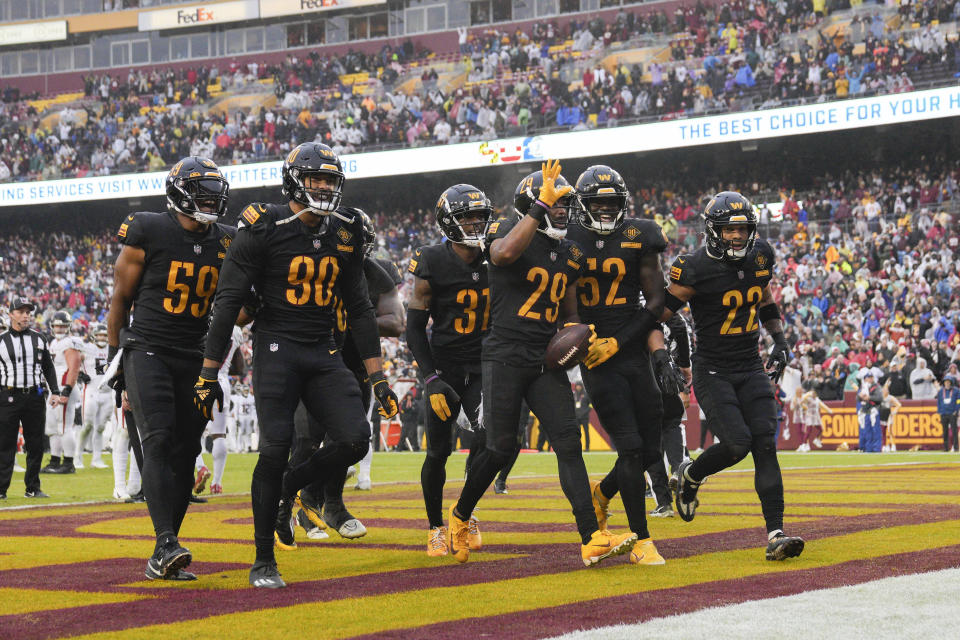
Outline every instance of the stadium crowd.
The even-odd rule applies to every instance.
[[[177,70],[140,68],[126,74],[93,74],[84,79],[84,97],[50,117],[7,88],[0,109],[0,182],[163,170],[185,154],[209,156],[221,164],[277,159],[300,141],[315,139],[329,144],[340,154],[375,148],[478,141],[551,129],[580,129],[646,119],[671,118],[841,97],[912,91],[915,71],[938,64],[946,78],[957,68],[957,45],[932,24],[957,19],[960,2],[914,3],[902,17],[922,27],[892,32],[879,10],[854,12],[850,23],[830,36],[822,31],[823,2],[784,0],[775,4],[737,2],[689,6],[669,17],[662,9],[621,9],[608,24],[599,18],[572,21],[561,28],[554,22],[537,22],[529,31],[488,29],[461,32],[460,59],[454,66],[468,81],[460,86],[442,83],[429,51],[416,49],[410,41],[369,54],[351,51],[335,57],[316,51],[290,53],[281,64],[213,64]],[[670,62],[604,64],[614,42],[633,44],[669,35]],[[226,110],[211,108],[209,87],[241,94],[262,94],[261,109]],[[355,92],[353,82],[371,82]],[[276,102],[267,93],[271,78]]]
[[[759,202],[783,199],[781,211],[760,208],[761,233],[771,241],[778,254],[775,292],[782,307],[797,366],[822,400],[840,399],[869,368],[899,398],[932,399],[945,375],[957,377],[960,358],[960,237],[955,209],[960,162],[939,157],[915,169],[894,168],[822,178],[808,191],[765,198],[760,194],[778,194],[778,184],[757,185],[753,195]],[[111,228],[48,232],[24,226],[0,235],[0,290],[5,298],[23,294],[38,302],[38,321],[45,324],[56,310],[68,310],[77,332],[84,335],[87,325],[104,320],[109,301],[112,267],[117,249]],[[684,189],[683,185],[652,183],[634,191],[631,215],[655,219],[671,241],[664,263],[678,253],[693,250],[699,243],[699,212],[703,186]],[[415,248],[440,240],[431,210],[400,212],[372,211],[378,238],[377,256],[393,260],[403,273]],[[384,340],[391,376],[413,378],[412,357],[401,339]],[[408,280],[399,286],[402,300],[408,300],[412,289]]]

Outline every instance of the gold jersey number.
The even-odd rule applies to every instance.
[[[746,291],[746,303],[749,307],[749,315],[745,327],[735,326],[740,309],[744,306],[744,297],[741,291],[736,289],[727,291],[722,298],[722,303],[729,311],[720,331],[720,335],[734,335],[753,332],[759,329],[759,324],[756,319],[757,306],[762,297],[762,289],[758,286],[753,286]]]

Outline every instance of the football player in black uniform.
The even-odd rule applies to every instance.
[[[631,563],[648,565],[664,563],[651,538],[646,521],[644,469],[661,457],[660,431],[663,408],[646,343],[650,331],[658,325],[656,317],[640,302],[642,293],[647,305],[654,308],[663,304],[663,279],[660,257],[667,244],[663,232],[653,220],[626,219],[628,191],[621,175],[607,165],[594,165],[583,172],[577,180],[576,191],[580,207],[579,224],[571,227],[567,237],[583,249],[582,270],[576,284],[578,309],[581,320],[595,326],[598,336],[580,369],[586,388],[604,429],[609,433],[618,452],[617,463],[606,479],[591,484],[600,527],[606,527],[605,506],[616,493],[620,491],[631,531],[637,534],[639,541],[630,556]],[[658,368],[671,367],[663,349],[653,352],[653,364]]]
[[[274,553],[274,531],[278,520],[289,525],[289,542],[293,543],[292,504],[298,491],[312,482],[325,480],[363,458],[367,451],[369,425],[364,414],[359,384],[344,364],[335,336],[338,301],[342,300],[351,324],[353,337],[383,413],[388,417],[397,412],[397,401],[382,371],[378,331],[362,268],[362,222],[340,208],[344,176],[339,158],[327,145],[311,142],[299,145],[285,159],[282,170],[282,191],[290,202],[280,205],[253,203],[242,211],[237,237],[226,255],[201,373],[194,388],[196,408],[208,419],[215,403],[223,403],[216,374],[235,321],[252,286],[262,301],[254,325],[253,385],[260,431],[260,454],[251,482],[257,560],[250,571],[250,582],[254,587],[277,588],[285,586],[277,568]],[[294,413],[301,399],[311,414],[326,426],[330,444],[317,450],[308,460],[285,473],[294,433]]]
[[[221,266],[236,229],[219,223],[226,210],[229,186],[215,163],[202,157],[187,157],[175,165],[166,177],[167,213],[136,212],[126,217],[117,234],[123,246],[114,268],[114,292],[108,316],[108,357],[112,363],[119,349],[123,348],[122,365],[110,383],[119,392],[125,384],[143,449],[142,485],[157,538],[155,551],[149,560],[144,574],[151,579],[193,580],[196,576],[183,570],[191,561],[191,553],[180,545],[177,536],[187,509],[193,485],[193,469],[206,421],[194,411],[192,380],[200,370],[211,305],[218,283]],[[127,325],[132,304],[132,321]]]
[[[771,246],[757,236],[757,217],[750,202],[738,192],[721,192],[710,199],[703,213],[707,243],[693,254],[680,255],[670,268],[665,317],[676,312],[689,300],[695,325],[696,347],[693,358],[693,383],[696,396],[720,442],[709,448],[694,461],[683,461],[678,470],[677,511],[685,521],[693,520],[698,503],[697,490],[706,477],[734,465],[751,452],[755,466],[755,488],[760,500],[768,534],[767,560],[781,560],[800,555],[805,544],[801,538],[786,536],[783,531],[784,500],[782,479],[777,457],[775,434],[777,422],[772,380],[779,381],[791,355],[783,330],[781,316],[770,289],[775,257]],[[758,354],[758,331],[762,324],[773,340],[772,352],[764,365]]]
[[[492,223],[488,230],[486,251],[491,295],[492,325],[482,347],[483,423],[487,431],[485,448],[472,463],[458,502],[450,508],[450,550],[460,563],[469,558],[469,520],[477,502],[512,455],[517,444],[520,405],[524,397],[546,432],[557,456],[561,486],[572,506],[582,543],[581,559],[588,566],[610,556],[630,552],[637,539],[636,534],[615,535],[598,527],[582,454],[571,386],[564,369],[546,370],[543,363],[547,345],[563,322],[578,322],[575,289],[573,282],[580,274],[584,252],[565,238],[572,201],[572,188],[560,174],[560,164],[554,161],[522,180],[515,191],[516,217],[504,217]]]
[[[414,291],[409,306],[408,344],[424,379],[424,393],[428,403],[426,421],[427,452],[421,471],[421,482],[429,526],[427,545],[427,556],[448,556],[447,528],[443,526],[442,495],[446,478],[445,465],[452,448],[451,433],[462,407],[472,424],[477,422],[481,393],[481,342],[489,326],[491,301],[483,245],[492,214],[492,204],[482,191],[471,185],[457,184],[444,191],[436,206],[436,222],[447,241],[418,249],[407,268],[414,276]],[[467,518],[470,528],[468,542],[470,550],[480,550],[482,543],[476,518],[472,515]],[[485,443],[485,431],[476,424],[471,441],[471,452],[478,452]],[[427,322],[433,317],[432,338],[427,338]]]
[[[363,225],[363,272],[367,285],[371,304],[375,311],[378,330],[381,337],[398,337],[404,332],[405,314],[397,286],[403,279],[393,261],[378,259],[372,255],[377,238],[371,218],[359,208],[345,207],[344,212],[359,218]],[[324,539],[329,536],[323,530],[328,525],[345,538],[359,538],[366,534],[366,527],[346,509],[343,500],[343,492],[347,471],[345,467],[343,472],[321,483],[314,483],[301,491],[295,503],[301,508],[296,515],[297,522],[306,529],[309,539]],[[342,301],[337,303],[338,323],[336,334],[337,343],[342,346],[344,362],[354,375],[360,385],[365,415],[370,416],[371,386],[362,360],[352,338]],[[289,465],[295,466],[305,460],[319,447],[326,428],[320,421],[314,420],[301,402],[295,415],[296,445]],[[372,449],[369,443],[367,453],[358,465],[358,488],[369,490]],[[288,548],[280,538],[289,530],[285,527],[277,532],[277,547]]]

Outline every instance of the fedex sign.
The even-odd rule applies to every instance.
[[[138,14],[138,30],[143,31],[183,28],[205,25],[251,20],[259,17],[258,0],[232,0],[225,2],[209,2],[201,4],[189,5],[184,7],[143,11]]]
[[[259,0],[260,17],[265,18],[288,15],[308,14],[317,12],[379,4],[384,4],[387,0]]]

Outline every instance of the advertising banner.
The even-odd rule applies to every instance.
[[[257,0],[234,0],[229,2],[196,4],[148,11],[141,11],[138,15],[138,31],[147,31],[193,27],[255,19],[259,17]]]

